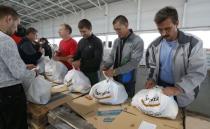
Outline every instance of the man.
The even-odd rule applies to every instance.
[[[24,62],[28,65],[29,64],[37,65],[39,59],[41,58],[42,54],[42,49],[38,46],[37,45],[35,39],[36,41],[37,35],[37,30],[34,28],[31,27],[26,30],[26,35],[18,45],[18,49],[21,57]]]
[[[149,72],[148,80],[145,84],[146,88],[153,88],[156,84],[164,87],[162,92],[166,95],[171,96],[175,96],[175,100],[177,100],[179,107],[185,107],[191,103],[195,99],[197,95],[199,90],[199,86],[205,78],[207,69],[206,70],[205,57],[204,55],[202,41],[191,35],[188,35],[181,31],[177,28],[179,23],[177,11],[174,7],[165,7],[158,11],[156,15],[154,20],[161,36],[151,43],[147,50],[146,55],[146,64],[149,69],[150,73]]]
[[[136,69],[142,57],[144,48],[144,44],[142,39],[138,36],[134,34],[132,30],[128,29],[129,26],[128,21],[126,17],[122,15],[118,15],[114,20],[113,23],[114,29],[118,35],[118,38],[114,41],[114,45],[110,54],[108,58],[104,61],[103,65],[103,69],[106,76],[110,77],[114,77],[115,80],[123,84],[124,85],[129,97],[133,97],[135,93],[135,77]],[[113,68],[110,67],[113,66]]]
[[[53,60],[60,61],[66,65],[66,66],[69,70],[73,68],[72,67],[71,63],[73,59],[71,58],[75,55],[77,48],[77,42],[71,37],[72,29],[68,24],[63,24],[60,26],[59,33],[59,34],[62,39],[60,42],[59,46],[59,50],[58,50],[53,58],[55,59]]]
[[[90,79],[91,83],[91,85],[93,85],[99,81],[98,73],[102,59],[103,51],[102,41],[98,38],[92,33],[92,26],[90,22],[86,19],[83,19],[79,22],[78,27],[80,32],[83,38],[79,41],[78,48],[77,52],[74,58],[73,66],[76,68],[80,68],[81,71]]]
[[[17,30],[17,26],[20,22],[20,20],[19,16],[15,10],[9,7],[4,6],[0,6],[0,67],[0,121],[0,129],[27,129],[28,127],[27,123],[26,104],[26,99],[24,91],[21,83],[25,80],[31,79],[35,78],[36,73],[32,71],[27,70],[25,64],[20,57],[19,53],[18,52],[17,46],[13,39],[10,36]]]

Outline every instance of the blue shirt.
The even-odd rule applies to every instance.
[[[166,41],[164,38],[161,42],[160,59],[160,79],[165,82],[172,84],[174,84],[174,80],[172,68],[173,66],[173,57],[174,55],[173,50],[176,49],[177,44],[176,41]]]

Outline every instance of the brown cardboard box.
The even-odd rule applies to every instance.
[[[93,100],[88,99],[87,96],[85,96],[73,100],[73,101],[67,103],[68,106],[77,113],[85,119],[88,123],[92,124],[95,128],[100,129],[108,129],[112,122],[104,122],[104,119],[110,118],[113,119],[118,115],[114,115],[108,116],[110,115],[102,116],[97,115],[97,113],[111,112],[114,111],[122,110],[123,106],[122,105],[118,105],[114,106],[101,104],[98,103]]]
[[[74,98],[80,95],[81,94],[72,94],[68,95],[65,95],[60,98],[56,99],[57,100],[52,101],[45,105],[34,104],[29,102],[27,106],[27,110],[29,119],[31,119],[34,123],[39,124],[46,124],[47,122],[47,115],[48,111],[53,109],[70,101]]]
[[[28,121],[28,125],[29,129],[46,129],[47,125],[45,124],[39,124],[35,123],[32,121]]]
[[[73,110],[84,118],[85,118],[86,115],[92,112],[95,112],[97,109],[99,105],[99,104],[94,101],[95,100],[91,100],[87,99],[84,95],[84,97],[80,97],[72,100],[73,101],[68,102],[67,105],[69,105]]]
[[[183,129],[183,118],[181,114],[180,112],[176,120],[171,120],[163,118],[157,118],[146,115],[137,109],[131,106],[128,103],[116,106],[104,105],[98,103],[93,100],[90,100],[85,97],[81,97],[67,103],[70,108],[80,115],[95,127],[98,129],[138,129],[142,121],[145,121],[156,125],[158,127],[155,129]],[[100,111],[109,111],[114,112],[115,110],[119,110],[123,111],[118,115],[112,116],[102,116],[98,115],[99,110]],[[103,121],[107,118],[110,119],[114,118],[112,122],[107,122]]]
[[[200,115],[195,113],[186,113],[185,126],[187,127],[184,129],[210,129],[210,118],[203,116]]]
[[[60,84],[62,85],[57,85],[52,87],[51,92],[52,94],[64,92],[69,90],[68,86],[64,85],[66,84]]]
[[[147,115],[140,111],[134,107],[128,105],[128,106],[123,109],[126,111],[124,111],[118,116],[117,117],[115,121],[114,121],[110,127],[110,129],[120,128],[121,129],[138,129],[141,123],[141,122],[145,121],[150,123],[156,125],[156,129],[183,129],[183,117],[181,113],[180,112],[175,120],[171,120],[164,118],[158,118],[150,116]]]

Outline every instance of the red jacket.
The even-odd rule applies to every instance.
[[[12,38],[16,43],[17,44],[19,44],[22,39],[22,37],[17,36],[14,34],[11,36]]]
[[[59,46],[59,48],[57,56],[65,57],[71,55],[73,55],[74,56],[77,50],[77,42],[73,39],[71,38],[67,40],[61,40]],[[62,61],[66,66],[69,70],[72,69],[72,65],[67,62],[63,61]]]

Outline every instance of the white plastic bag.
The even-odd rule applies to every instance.
[[[128,96],[126,91],[123,85],[117,82],[112,79],[108,79],[104,80],[96,84],[92,87],[90,92],[89,95],[99,102],[102,103],[115,105],[116,104],[121,104],[125,102],[127,100]]]
[[[172,96],[171,97],[167,96],[162,93],[162,87],[157,86],[151,89],[144,89],[140,91],[132,98],[132,102],[131,104],[136,107],[142,111],[146,114],[157,117],[163,117],[172,119],[176,119],[176,117],[178,113],[178,106],[176,102]]]
[[[49,70],[48,72],[52,72],[52,76],[48,76],[50,77],[48,78],[54,82],[59,83],[63,83],[65,75],[67,74],[68,70],[67,68],[62,62],[58,61],[51,60],[48,65],[47,67],[50,68],[47,70]],[[46,66],[45,69],[46,71]],[[51,71],[50,70],[51,68]]]
[[[80,71],[73,69],[69,71],[68,72],[65,77],[64,80],[64,84],[68,86],[70,86],[69,89],[72,93],[73,92],[88,93],[89,92],[91,88],[91,84],[89,79]]]
[[[45,66],[49,61],[50,63],[50,60],[48,56],[42,56],[38,61],[37,68],[40,74],[41,73],[45,73]]]
[[[49,61],[45,63],[45,74],[48,75],[52,75],[53,69],[53,64],[55,61],[51,59],[50,61],[49,59]]]
[[[44,104],[48,103],[49,99],[50,101],[51,95],[51,87],[52,87],[50,83],[41,76],[39,76],[35,78],[31,81],[24,81],[24,83],[23,83],[26,95],[28,101],[38,104]]]

